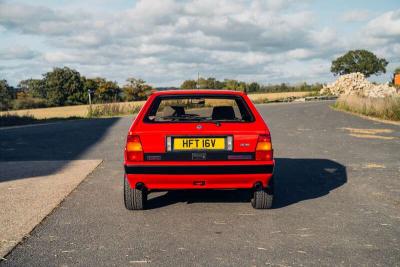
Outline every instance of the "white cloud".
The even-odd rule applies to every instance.
[[[303,49],[299,48],[301,49],[294,49],[287,52],[287,54],[288,58],[297,59],[304,59],[312,57],[316,53],[309,49]]]
[[[390,11],[382,14],[370,20],[362,30],[358,38],[357,37],[359,45],[372,50],[380,57],[384,57],[391,63],[399,63],[400,59],[398,51],[400,40],[400,9],[392,11]],[[388,69],[392,68],[391,64],[389,64]]]
[[[371,17],[371,13],[367,10],[351,10],[342,14],[341,19],[342,21],[347,22],[361,22],[366,21]]]
[[[365,32],[369,34],[370,36],[378,38],[386,38],[390,39],[394,41],[400,41],[400,9],[396,10],[387,12],[375,18],[368,23]]]
[[[176,0],[139,0],[131,8],[112,12],[107,12],[102,9],[79,9],[76,3],[65,9],[0,1],[0,36],[5,33],[10,33],[39,38],[44,47],[31,46],[29,42],[22,43],[20,51],[9,52],[7,57],[4,52],[0,52],[0,67],[2,72],[13,78],[22,75],[19,79],[27,78],[22,74],[27,70],[25,61],[35,58],[35,69],[28,72],[36,71],[39,75],[55,66],[67,65],[76,68],[85,75],[95,74],[123,82],[126,77],[139,76],[159,85],[163,85],[193,77],[198,72],[219,78],[228,78],[243,77],[250,80],[255,79],[265,82],[265,77],[273,79],[290,79],[294,80],[329,76],[329,64],[333,56],[343,52],[354,45],[360,45],[360,41],[354,41],[352,37],[340,36],[333,26],[320,26],[315,15],[306,4],[299,5],[297,1],[287,0],[250,1],[246,0],[190,0],[186,1]],[[370,21],[366,27],[366,34],[362,44],[367,44],[373,48],[391,43],[398,39],[399,29],[399,10],[384,14]],[[344,15],[346,21],[361,20],[362,11],[352,11]],[[389,47],[381,53],[392,53],[398,51],[398,47]],[[4,67],[13,59],[14,63],[8,69]],[[302,64],[301,71],[293,71]]]
[[[0,60],[13,60],[17,59],[22,60],[30,60],[38,56],[38,52],[36,52],[24,46],[18,46],[18,45],[13,47],[2,49],[0,49]]]

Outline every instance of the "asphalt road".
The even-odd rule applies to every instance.
[[[274,265],[278,266],[371,265],[395,266],[400,264],[400,126],[383,124],[332,110],[328,106],[328,101],[299,104],[274,104],[257,106],[271,128],[277,162],[276,175],[276,201],[273,210],[255,210],[250,206],[247,192],[225,191],[159,193],[150,195],[150,210],[135,212],[124,210],[122,194],[122,150],[127,130],[131,122],[131,118],[72,121],[44,126],[26,127],[0,131],[0,160],[41,160],[104,159],[103,163],[49,216],[39,225],[25,241],[14,249],[0,265],[5,266],[253,266]]]

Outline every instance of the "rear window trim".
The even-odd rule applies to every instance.
[[[148,119],[149,113],[154,109],[156,104],[158,106],[160,102],[164,99],[175,99],[196,98],[217,98],[215,99],[222,98],[226,98],[234,100],[238,100],[242,102],[243,106],[249,114],[250,119],[247,121],[227,121],[221,120],[218,122],[225,123],[255,123],[255,117],[253,113],[248,105],[246,101],[243,97],[239,95],[225,94],[217,94],[219,95],[213,94],[172,94],[170,95],[162,95],[158,96],[154,99],[146,112],[143,117],[142,122],[148,124],[154,124],[177,123],[186,123],[184,124],[193,123],[197,124],[202,123],[213,123],[213,121],[152,121]]]

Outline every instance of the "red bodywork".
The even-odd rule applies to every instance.
[[[226,189],[253,188],[257,182],[266,189],[273,174],[274,161],[272,157],[272,146],[269,160],[255,160],[256,148],[261,136],[270,139],[270,132],[264,121],[247,95],[241,92],[220,90],[178,90],[172,91],[155,92],[149,98],[140,111],[129,130],[128,139],[133,136],[140,141],[143,154],[138,156],[136,161],[128,160],[126,147],[124,157],[125,175],[132,189],[139,184],[143,185],[149,190],[190,189]],[[153,102],[157,97],[171,95],[232,95],[242,97],[254,116],[254,122],[223,122],[219,125],[205,122],[167,123],[144,123],[144,117]],[[247,153],[254,155],[253,159],[237,160],[234,156],[229,160],[188,160],[184,161],[178,160],[147,160],[146,155],[165,155],[166,151],[166,136],[221,136],[233,136],[233,148],[232,153],[239,154]]]

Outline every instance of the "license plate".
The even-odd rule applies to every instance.
[[[226,138],[224,137],[208,138],[180,138],[176,137],[178,138],[173,138],[173,150],[225,150],[226,148]]]

